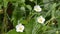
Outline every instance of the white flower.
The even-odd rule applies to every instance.
[[[34,6],[34,10],[37,12],[41,12],[42,9],[41,9],[39,5],[35,5],[37,6]]]
[[[21,24],[18,24],[16,27],[16,31],[19,32],[23,32],[24,28],[25,27]]]
[[[41,23],[42,25],[44,23],[45,19],[46,18],[44,18],[41,16],[37,18],[37,22]]]

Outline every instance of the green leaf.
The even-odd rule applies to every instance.
[[[33,1],[35,0],[28,0],[32,2]]]
[[[19,21],[23,24],[28,24],[27,20],[21,20]]]
[[[24,0],[18,0],[19,3],[24,3],[26,1]]]
[[[25,7],[23,6],[19,9],[21,9],[21,11],[25,11]]]
[[[34,20],[35,19],[31,19],[28,23],[28,24],[25,25],[25,30],[26,34],[32,34],[33,26],[34,28],[33,24],[35,23]]]
[[[32,9],[33,8],[29,5],[25,5],[27,6],[25,7],[31,11]]]
[[[8,32],[6,33],[9,34],[25,34],[25,32],[18,32],[14,29],[13,29]]]
[[[38,32],[39,31],[40,31],[41,24],[40,24],[36,22],[33,27],[32,34],[37,34]]]
[[[20,0],[22,4],[23,2],[24,4],[25,0]]]
[[[58,10],[60,9],[56,10],[55,15],[55,17],[59,18],[60,16],[60,10]]]
[[[56,16],[53,14],[55,14],[56,4],[55,2],[54,5],[53,3],[51,10],[52,8],[52,17]]]

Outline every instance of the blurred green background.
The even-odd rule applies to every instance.
[[[60,0],[0,0],[0,34],[60,34]],[[25,28],[24,32],[20,33],[22,32],[16,32],[15,26],[19,23],[17,23],[19,19],[20,23],[22,23],[25,27]],[[41,15],[46,19],[45,24],[47,21],[47,24],[45,25],[40,24],[36,22],[36,18]],[[42,9],[41,13],[40,11],[39,13],[34,11],[33,9],[36,4],[37,2],[37,5],[40,5]],[[51,19],[52,18],[54,19]],[[53,23],[54,23],[54,24],[53,25]]]

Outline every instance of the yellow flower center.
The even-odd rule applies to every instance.
[[[37,7],[36,10],[39,10]]]
[[[38,20],[41,22],[42,22],[42,19]]]
[[[22,30],[21,26],[19,29],[20,30]]]

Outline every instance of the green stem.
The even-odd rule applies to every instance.
[[[7,3],[4,3],[7,1],[3,0],[3,8],[4,16],[2,26],[2,34],[6,34],[7,30],[7,21],[8,23],[7,19],[7,15],[6,11],[7,7]],[[5,6],[5,4],[6,4],[6,5]]]
[[[29,17],[28,15],[27,21],[30,21],[32,17],[33,16],[37,13],[33,13],[33,9],[31,13],[30,11]]]
[[[46,21],[47,22],[43,25],[45,25],[55,18],[55,17],[51,18],[50,20]]]
[[[52,10],[52,17],[54,17],[54,10]]]

